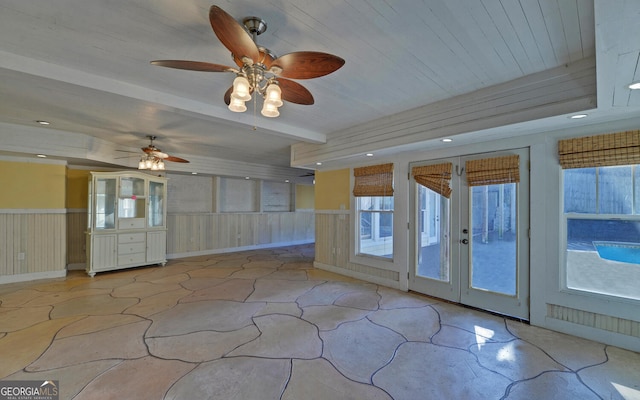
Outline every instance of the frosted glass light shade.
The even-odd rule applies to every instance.
[[[232,97],[230,101],[230,103],[228,107],[230,111],[237,112],[244,112],[248,109],[247,108],[244,101],[236,98]]]
[[[266,92],[265,101],[270,103],[277,107],[279,107],[283,105],[283,103],[281,99],[281,90],[278,84],[271,84],[267,87]]]
[[[250,89],[249,82],[245,77],[241,76],[237,76],[234,80],[233,85],[233,90],[231,94],[231,98],[233,98],[244,101],[247,101],[251,99]]]
[[[266,117],[276,117],[280,115],[278,109],[273,103],[266,101],[265,100],[263,107],[261,111],[261,114]]]

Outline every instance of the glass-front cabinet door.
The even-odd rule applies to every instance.
[[[120,188],[118,202],[118,224],[120,229],[137,228],[144,228],[146,212],[145,179],[134,177],[121,177],[120,182]]]
[[[95,199],[90,199],[90,205],[95,201],[94,224],[96,230],[115,229],[115,224],[116,218],[115,214],[116,208],[116,188],[117,178],[97,178],[95,181],[95,188],[94,193]]]
[[[148,227],[159,227],[164,226],[164,208],[165,186],[164,182],[149,181],[149,194],[148,198],[149,202],[148,217]]]

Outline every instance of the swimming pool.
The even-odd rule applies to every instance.
[[[596,241],[594,241],[593,244],[601,258],[620,262],[640,264],[640,243],[626,242]]]

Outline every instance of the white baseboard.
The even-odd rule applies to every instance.
[[[67,273],[67,270],[63,270],[59,271],[55,271],[32,273],[10,275],[6,275],[0,276],[0,284],[14,283],[19,282],[31,281],[43,279],[60,278],[65,277]]]
[[[67,265],[67,269],[68,271],[75,270],[85,270],[86,268],[86,263],[75,263],[73,264],[69,264]]]
[[[284,242],[276,243],[272,243],[261,245],[255,245],[238,247],[232,248],[216,249],[192,252],[182,253],[167,254],[166,259],[172,259],[185,258],[190,257],[207,255],[220,254],[243,251],[264,249],[282,247],[298,245],[309,244],[314,243],[314,240],[303,240],[301,241]]]
[[[386,279],[342,268],[330,265],[317,262],[314,261],[314,267],[320,269],[346,276],[377,284],[406,292],[407,290],[402,288],[400,282]]]

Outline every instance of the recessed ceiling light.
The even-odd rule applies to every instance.
[[[193,175],[197,175],[199,173],[195,172],[190,173]]]
[[[245,179],[248,180],[251,178],[248,176],[246,176]]]
[[[37,154],[36,156],[40,158],[46,158],[47,156],[43,154]]]
[[[289,183],[290,182],[287,178],[285,181],[285,183]]]
[[[371,157],[375,154],[371,153],[367,153],[366,155],[367,157]]]
[[[440,141],[447,143],[454,141],[453,140],[449,138],[445,138]]]
[[[316,162],[316,165],[320,166],[321,164],[322,166],[322,162]]]
[[[50,122],[42,120],[38,120],[36,121],[38,124],[45,125],[50,125]]]
[[[587,117],[589,115],[585,114],[576,114],[571,116],[570,115],[570,119],[582,119]]]
[[[640,89],[640,81],[636,82],[634,82],[629,85],[629,89],[636,90]]]

